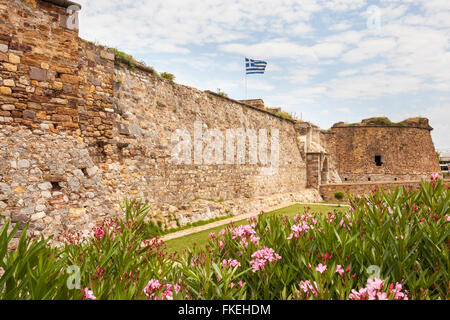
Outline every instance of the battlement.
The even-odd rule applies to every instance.
[[[429,130],[434,130],[429,124],[429,120],[426,118],[417,117],[413,118],[409,118],[397,123],[392,122],[386,117],[376,117],[372,118],[364,119],[358,123],[347,124],[349,123],[339,122],[331,126],[334,128],[340,128],[363,127],[393,127],[414,128],[419,128]]]

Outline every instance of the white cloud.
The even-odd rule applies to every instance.
[[[311,46],[304,46],[292,41],[284,39],[276,39],[274,40],[249,45],[240,43],[233,43],[219,46],[219,48],[225,52],[241,54],[242,55],[249,55],[260,58],[287,58],[291,59],[300,58],[305,59],[308,61],[316,61],[321,58],[330,58],[339,56],[346,46],[342,43],[332,42],[324,42]]]
[[[312,14],[323,9],[315,0],[304,0],[300,2],[288,0],[279,0],[275,6],[272,0],[258,0],[249,5],[247,1],[237,0],[231,3],[220,0],[145,0],[129,1],[125,4],[123,0],[79,0],[83,7],[80,16],[80,32],[81,36],[91,40],[97,39],[106,44],[122,48],[142,48],[151,49],[158,52],[179,52],[182,47],[195,44],[200,45],[210,43],[224,43],[246,38],[253,32],[264,32],[268,34],[286,34],[291,33],[299,35],[307,33],[312,30],[309,20]]]
[[[252,78],[247,80],[248,89],[253,89],[265,91],[272,91],[274,88],[274,86],[267,83],[262,80],[256,80]]]
[[[352,24],[343,22],[341,23],[335,24],[330,27],[329,26],[329,30],[334,31],[343,31],[348,29],[352,27]]]
[[[349,51],[344,54],[342,60],[349,63],[355,63],[359,62],[376,57],[381,54],[389,51],[395,48],[397,42],[392,38],[372,38],[359,42],[357,48],[353,49]]]
[[[338,108],[336,109],[338,112],[350,114],[351,112],[352,111],[348,108]]]
[[[367,1],[363,0],[325,0],[324,3],[325,7],[331,10],[338,11],[345,11],[359,9],[365,6]]]
[[[376,74],[356,75],[356,76],[330,80],[325,84],[328,88],[327,93],[330,97],[341,99],[357,99],[362,98],[367,99],[371,98],[371,99],[390,95],[417,91],[421,90],[422,81],[417,78],[401,75],[396,75],[380,73],[374,73]]]
[[[437,105],[424,108],[419,113],[415,112],[408,112],[400,114],[396,116],[395,121],[399,121],[411,117],[415,117],[420,116],[428,118],[430,123],[434,130],[431,132],[435,146],[436,148],[445,149],[450,148],[450,124],[448,120],[450,117],[450,103],[446,102]]]
[[[291,69],[285,74],[281,76],[273,77],[277,80],[286,80],[293,84],[306,84],[311,81],[312,78],[317,75],[320,74],[320,69],[311,67],[299,67],[297,68]]]

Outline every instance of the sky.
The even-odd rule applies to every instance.
[[[433,128],[432,135],[436,148],[441,151],[450,151],[450,0],[245,0],[77,0],[83,7],[80,13],[80,37],[116,48],[129,54],[160,72],[169,72],[176,76],[175,82],[204,90],[215,91],[219,88],[231,98],[238,100],[245,98],[244,57],[268,61],[265,74],[247,75],[248,98],[262,98],[268,107],[279,107],[297,117],[326,129],[341,121],[353,123],[369,117],[386,116],[396,122],[412,117],[420,116],[429,118]]]

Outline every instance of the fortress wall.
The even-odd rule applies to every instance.
[[[30,235],[51,235],[67,230],[88,232],[101,218],[121,214],[119,202],[125,198],[142,198],[153,205],[152,218],[165,221],[173,227],[176,218],[181,224],[222,215],[257,212],[280,203],[321,200],[317,190],[306,189],[306,165],[298,144],[306,139],[293,121],[285,120],[266,111],[217,95],[167,81],[141,69],[115,65],[114,51],[78,38],[78,32],[67,27],[67,9],[39,0],[13,1],[0,0],[0,224],[8,217],[22,228],[27,221],[31,222]],[[201,121],[203,134],[214,128],[224,135],[227,129],[279,130],[279,167],[270,175],[269,165],[253,164],[248,163],[248,141],[245,147],[247,152],[245,164],[174,164],[171,157],[173,148],[172,135],[176,129],[186,129],[193,140],[193,128],[196,121]],[[268,152],[272,149],[269,135]]]
[[[231,199],[246,196],[258,196],[271,194],[301,191],[306,188],[306,165],[297,144],[297,134],[294,123],[259,110],[250,108],[241,103],[189,87],[176,84],[139,70],[132,71],[126,67],[118,67],[116,71],[115,86],[116,108],[121,116],[116,117],[116,133],[122,143],[129,144],[121,150],[122,161],[135,161],[140,164],[142,176],[151,182],[147,188],[150,197],[161,199],[165,202],[179,204],[196,198]],[[197,121],[202,124],[203,135],[210,129],[218,129],[224,137],[223,157],[225,161],[226,129],[253,129],[258,133],[259,129],[267,129],[268,133],[267,151],[270,158],[270,131],[279,130],[279,166],[274,174],[267,174],[268,165],[249,164],[249,145],[247,140],[245,164],[238,164],[235,157],[235,164],[192,165],[174,165],[172,159],[172,149],[176,144],[171,142],[172,134],[178,129],[187,129],[194,144],[194,123]],[[205,140],[204,148],[208,147]],[[192,162],[194,151],[192,147]]]
[[[0,0],[0,92],[1,96],[0,123],[10,123],[38,127],[41,122],[51,129],[62,130],[77,128],[78,116],[77,104],[79,83],[78,74],[79,59],[78,54],[78,33],[63,26],[66,15],[65,9],[40,1],[10,1]]]
[[[350,126],[335,126],[331,128],[329,133],[322,135],[326,142],[328,151],[336,162],[337,170],[343,182],[394,181],[402,181],[419,180],[423,178],[428,178],[431,173],[440,172],[435,150],[431,137],[429,127],[399,126]],[[381,166],[377,166],[374,156],[381,156]]]

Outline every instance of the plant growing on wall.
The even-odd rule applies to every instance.
[[[160,74],[161,78],[166,79],[172,82],[175,80],[175,76],[173,74],[165,72],[163,72]]]
[[[222,89],[218,88],[217,87],[217,92],[216,93],[224,97],[227,97],[228,99],[228,94],[227,94],[224,92],[220,90]]]

